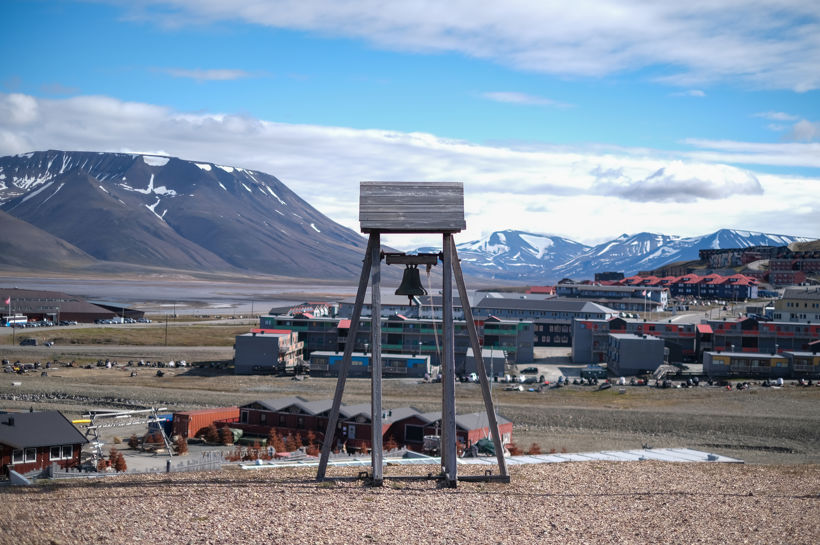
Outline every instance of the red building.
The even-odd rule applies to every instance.
[[[217,408],[180,412],[174,413],[172,424],[172,435],[179,435],[184,438],[192,438],[203,433],[209,426],[217,421],[236,421],[239,417],[240,412],[238,407],[225,407],[221,408]]]
[[[239,422],[217,422],[217,426],[226,425],[243,430],[245,434],[265,438],[273,427],[282,436],[299,434],[303,439],[312,432],[318,442],[323,441],[332,405],[332,400],[309,401],[297,396],[293,397],[257,401],[240,407]],[[396,444],[418,451],[422,451],[424,435],[439,435],[441,416],[440,412],[422,413],[410,406],[394,409],[384,409],[382,417],[382,435],[385,442],[392,439]],[[354,405],[341,405],[335,436],[334,447],[339,449],[343,446],[349,451],[371,448],[372,419],[370,402]],[[482,438],[489,437],[490,431],[487,417],[484,412],[456,416],[457,438],[462,447],[468,446]],[[497,416],[500,433],[505,444],[512,440],[513,423],[503,417]]]
[[[3,475],[8,476],[10,470],[23,474],[45,469],[56,463],[62,470],[80,466],[81,447],[88,441],[78,429],[58,411],[46,411],[44,412],[12,413],[0,415],[0,469]]]

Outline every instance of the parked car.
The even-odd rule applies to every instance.
[[[20,341],[20,346],[36,346],[37,344],[37,340],[32,338],[28,338]]]

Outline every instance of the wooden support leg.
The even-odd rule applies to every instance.
[[[453,269],[466,324],[476,364],[476,370],[479,377],[486,412],[501,476],[508,476],[505,460],[493,402],[491,395],[481,347],[479,341],[474,319],[467,295],[456,247],[453,239],[450,237],[451,250]]]
[[[372,264],[372,248],[379,248],[378,235],[371,234],[365,254],[348,336],[342,361],[340,365],[338,378],[332,406],[323,442],[316,479],[322,481],[325,477],[329,454],[333,446],[340,408],[346,380],[350,369],[352,358],[352,353],[354,349],[369,276]]]
[[[454,332],[452,291],[452,256],[451,247],[452,235],[446,232],[443,236],[443,340],[444,356],[442,378],[442,423],[441,446],[442,462],[444,469],[444,474],[448,486],[455,487],[457,482],[457,452],[456,445],[457,441],[455,419],[455,365]]]
[[[382,486],[383,480],[382,401],[381,313],[380,282],[380,236],[377,232],[370,236],[374,242],[371,252],[372,271],[371,286],[372,293],[371,330],[371,421],[372,425],[371,442],[372,486]]]

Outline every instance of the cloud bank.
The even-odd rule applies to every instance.
[[[562,235],[583,242],[599,241],[617,232],[652,231],[691,236],[724,227],[809,236],[820,236],[820,178],[761,175],[726,163],[739,156],[744,163],[820,167],[820,143],[753,144],[740,142],[691,141],[696,150],[669,157],[669,153],[643,149],[608,151],[585,148],[484,145],[429,134],[281,123],[225,113],[190,113],[145,103],[127,102],[104,96],[82,96],[63,99],[43,99],[20,94],[0,94],[0,155],[48,149],[95,151],[162,150],[162,154],[260,170],[273,174],[330,218],[358,231],[358,182],[365,180],[464,181],[468,230],[458,237],[464,241],[498,229],[511,228]],[[388,241],[398,247],[411,247],[424,239]]]
[[[523,0],[500,2],[470,0],[394,2],[371,0],[312,0],[246,0],[239,2],[211,0],[107,0],[122,4],[132,17],[171,26],[237,20],[253,24],[360,39],[386,49],[416,52],[452,52],[487,60],[521,70],[575,77],[594,77],[649,68],[657,71],[657,81],[684,87],[715,81],[744,82],[755,87],[785,89],[803,92],[820,88],[820,10],[815,2],[796,0],[726,0],[718,2],[648,2],[637,0],[584,0],[573,2],[543,2]]]

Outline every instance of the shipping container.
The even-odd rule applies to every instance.
[[[219,408],[207,409],[174,413],[173,418],[173,435],[180,435],[185,438],[194,438],[199,434],[203,433],[206,428],[218,420],[226,420],[229,422],[238,422],[239,418],[239,407],[223,407]]]

